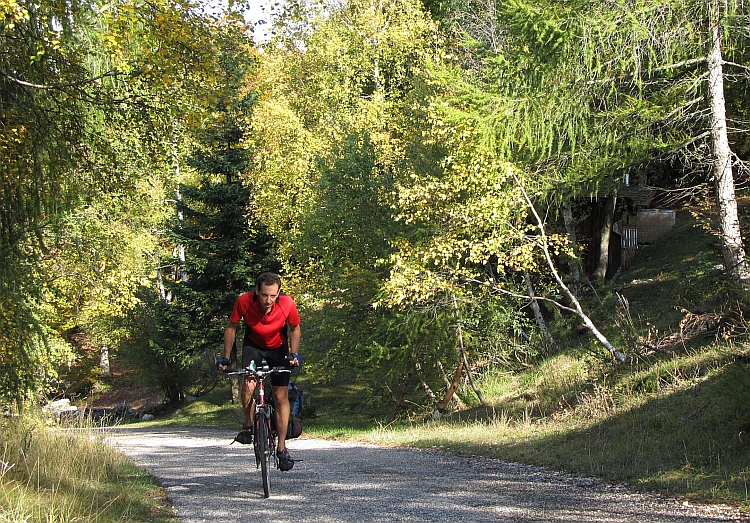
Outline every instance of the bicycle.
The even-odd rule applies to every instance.
[[[225,373],[228,374],[246,377],[250,376],[257,382],[253,396],[255,403],[254,420],[252,428],[254,453],[256,460],[256,469],[261,468],[264,497],[268,498],[270,494],[270,486],[269,473],[271,466],[278,468],[277,445],[277,437],[273,399],[266,401],[266,390],[265,383],[268,377],[276,373],[291,373],[291,369],[284,367],[278,367],[270,368],[264,359],[258,368],[253,360],[248,367]],[[274,393],[271,391],[271,399]]]

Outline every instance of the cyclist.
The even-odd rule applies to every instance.
[[[295,302],[291,297],[281,292],[281,278],[273,273],[263,273],[257,278],[255,290],[239,295],[224,334],[224,357],[217,362],[217,367],[221,372],[226,370],[235,340],[237,325],[243,318],[245,323],[245,333],[243,341],[242,362],[243,369],[254,360],[258,366],[264,358],[270,367],[283,366],[287,364],[287,356],[291,355],[290,365],[300,366],[299,346],[301,337],[300,319]],[[290,406],[288,398],[289,373],[281,373],[270,376],[276,406],[275,411],[278,438],[277,453],[279,461],[279,468],[283,471],[291,470],[294,464],[285,443],[290,415]],[[242,389],[242,400],[245,416],[245,424],[235,440],[244,444],[252,444],[252,426],[254,411],[253,395],[256,382],[251,378],[247,378]]]

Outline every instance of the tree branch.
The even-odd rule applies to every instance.
[[[31,83],[12,76],[0,68],[0,76],[1,76],[19,85],[32,88],[46,90],[60,90],[85,86],[107,77],[116,77],[121,75],[124,73],[110,72],[88,79],[76,82],[72,82],[65,84],[60,84],[50,85]]]
[[[575,312],[603,345],[608,349],[613,356],[622,362],[627,361],[627,356],[617,350],[597,328],[588,316],[584,313],[580,304],[577,299],[565,284],[556,269],[549,250],[544,224],[536,209],[517,176],[513,174],[515,181],[536,221],[540,234],[540,239],[538,243],[544,254],[548,266],[558,286],[574,306]]]

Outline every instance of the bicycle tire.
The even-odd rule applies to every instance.
[[[264,497],[268,498],[270,494],[269,467],[270,452],[269,445],[269,422],[264,412],[258,412],[256,416],[256,460],[260,458],[260,468],[261,468]]]

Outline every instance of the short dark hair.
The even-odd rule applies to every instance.
[[[269,285],[278,285],[279,291],[281,288],[281,280],[280,276],[274,273],[266,272],[259,275],[256,280],[256,289],[260,289],[262,284]]]

